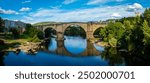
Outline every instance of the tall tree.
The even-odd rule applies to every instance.
[[[150,27],[148,26],[148,22],[145,20],[143,23],[143,29],[144,37],[143,41],[145,45],[150,45]]]
[[[4,21],[0,16],[0,32],[3,32],[4,30]]]
[[[150,27],[150,8],[149,8],[145,10],[143,14],[145,21],[146,19]]]

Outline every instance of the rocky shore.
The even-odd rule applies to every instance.
[[[27,52],[25,53],[31,52],[35,53],[39,48],[40,42],[35,42],[37,43],[33,42],[26,42],[26,43],[19,45],[15,44],[17,45],[14,45],[14,48],[6,50],[9,51],[22,51]]]
[[[91,40],[91,42],[99,46],[101,46],[105,47],[109,46],[108,42],[103,42],[97,39],[93,39],[95,40]]]
[[[15,49],[19,49],[25,52],[27,52],[31,51],[36,52],[39,48],[39,46],[40,42],[35,43],[31,42],[27,42],[26,44],[21,45],[17,48]]]

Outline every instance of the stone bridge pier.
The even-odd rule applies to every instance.
[[[64,40],[64,36],[63,32],[58,32],[56,33],[57,37],[56,40],[60,41],[58,40]]]

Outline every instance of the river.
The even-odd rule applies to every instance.
[[[105,50],[105,48],[101,46],[97,46],[96,44],[93,44],[85,39],[84,39],[80,37],[75,37],[67,36],[64,41],[58,41],[54,38],[51,39],[49,43],[45,45],[43,49],[39,50],[38,51],[36,54],[28,54],[22,51],[21,52],[17,54],[14,52],[8,52],[0,56],[0,65],[11,66],[104,66],[115,65],[119,66],[126,65],[125,62],[124,58],[115,54],[116,52],[115,50],[111,49],[109,55]]]

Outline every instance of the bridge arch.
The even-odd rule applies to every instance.
[[[55,28],[50,27],[46,27],[44,30],[44,33],[46,38],[49,37],[56,35],[56,31],[57,32]]]
[[[66,29],[67,28],[70,26],[79,26],[84,29],[85,32],[87,32],[87,24],[77,23],[69,23],[67,24],[63,24],[63,29],[64,27],[63,31],[63,33]]]
[[[67,26],[64,31],[64,35],[69,36],[80,36],[84,38],[86,38],[86,32],[84,28],[79,25],[74,25],[76,24],[68,26]]]
[[[100,33],[99,35],[101,29],[104,27],[98,27],[100,28],[95,28],[95,30],[93,30],[93,37],[95,38],[99,38],[100,37]]]

